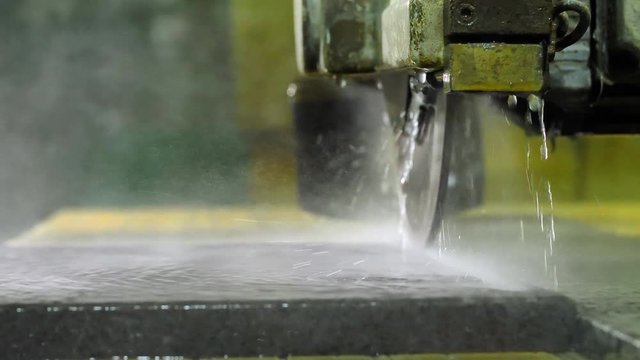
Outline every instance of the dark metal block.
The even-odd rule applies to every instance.
[[[548,36],[551,32],[551,23],[553,11],[553,5],[552,0],[446,0],[445,5],[445,36],[461,36],[498,35],[511,36],[515,35],[526,36]]]

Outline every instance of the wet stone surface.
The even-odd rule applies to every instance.
[[[128,354],[202,356],[222,356],[362,354],[366,355],[404,353],[490,351],[539,351],[558,352],[570,350],[578,327],[576,308],[568,298],[553,293],[482,280],[442,261],[434,254],[422,250],[408,251],[385,245],[324,245],[296,243],[176,246],[175,245],[3,248],[0,257],[0,331],[5,335],[0,340],[0,351],[18,358],[69,357],[101,357]]]
[[[196,301],[201,300],[225,301],[232,300],[259,300],[411,297],[412,298],[473,295],[490,293],[494,296],[510,295],[509,291],[523,288],[506,284],[491,284],[438,261],[436,257],[422,250],[407,252],[392,246],[341,245],[318,245],[299,243],[279,244],[203,245],[163,245],[104,247],[5,248],[0,256],[0,302],[7,303],[77,302],[87,303],[102,302]]]

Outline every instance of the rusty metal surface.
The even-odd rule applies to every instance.
[[[381,15],[389,0],[296,0],[295,5],[296,40],[298,63],[301,71],[307,73],[364,73],[374,71],[382,62],[381,27]]]
[[[392,0],[383,14],[383,58],[386,66],[398,67],[442,68],[444,62],[443,9],[443,0]]]
[[[446,47],[449,55],[449,65],[451,80],[451,90],[456,91],[537,92],[541,91],[544,85],[544,73],[543,69],[544,49],[541,45],[525,44],[478,43],[480,44],[451,44]]]

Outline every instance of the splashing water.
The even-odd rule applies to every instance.
[[[540,148],[541,156],[543,160],[548,160],[549,156],[549,150],[547,133],[546,128],[544,121],[544,107],[545,103],[543,99],[535,95],[531,95],[528,97],[529,109],[530,111],[528,115],[530,124],[534,121],[532,121],[534,114],[537,116],[539,123],[541,134],[543,138],[543,143]]]
[[[553,281],[554,288],[557,289],[559,285],[557,270],[557,254],[556,247],[557,239],[555,225],[555,218],[554,213],[555,211],[553,193],[551,182],[547,180],[544,191],[532,187],[531,191],[535,204],[536,216],[539,223],[540,230],[544,236],[545,241],[543,255],[545,273],[548,278]],[[524,221],[520,222],[520,233],[521,241],[524,242]]]
[[[407,195],[402,189],[399,182],[398,186],[396,191],[398,200],[399,211],[398,228],[398,232],[403,249],[407,249],[411,243],[411,237],[410,226],[406,210]]]
[[[549,208],[549,214],[545,220],[544,208],[541,202],[540,191],[534,183],[531,167],[531,145],[529,141],[527,144],[527,153],[526,174],[530,192],[534,197],[537,217],[540,224],[540,229],[545,235],[546,243],[543,255],[544,259],[544,266],[546,275],[553,280],[553,285],[557,289],[559,285],[557,268],[556,253],[555,249],[557,240],[556,235],[554,213],[554,203],[552,187],[550,181],[546,179],[546,187],[543,192],[546,196],[546,201]],[[543,141],[540,147],[540,155],[542,160],[547,161],[550,155],[548,141],[547,130],[544,121],[544,100],[534,95],[530,95],[528,98],[530,112],[527,115],[527,119],[532,125],[534,116],[537,116]]]
[[[556,240],[556,235],[555,230],[553,212],[554,214],[554,206],[552,190],[551,185],[549,181],[547,181],[547,191],[550,208],[551,213],[549,233],[549,242],[550,254],[553,255],[554,251],[554,244]]]
[[[539,109],[538,113],[541,131],[543,139],[543,143],[541,146],[541,155],[544,160],[548,160],[549,156],[549,151],[547,131],[545,126],[544,117],[544,104],[545,104],[543,99],[539,99]]]
[[[529,191],[532,195],[535,191],[533,184],[533,174],[531,170],[531,146],[530,141],[527,141],[526,163],[526,177]]]
[[[398,230],[403,249],[408,248],[412,242],[409,219],[406,211],[407,199],[407,195],[404,189],[413,170],[418,136],[420,129],[420,123],[421,107],[424,101],[424,96],[417,80],[412,78],[411,83],[412,92],[408,110],[402,113],[400,121],[403,125],[398,134],[396,143],[398,151],[398,176],[396,184],[396,192],[398,200],[399,212]]]
[[[550,181],[546,180],[546,193],[550,212],[549,214],[548,227],[546,230],[546,236],[548,243],[549,258],[545,268],[547,275],[553,279],[555,289],[558,289],[559,285],[557,270],[557,258],[555,250],[556,237],[554,213],[554,204],[552,188]],[[538,114],[541,133],[543,138],[543,142],[541,146],[541,156],[543,160],[549,160],[549,151],[547,131],[544,120],[544,100],[539,98],[538,101]],[[544,226],[542,231],[545,231]]]
[[[404,120],[404,125],[398,137],[399,165],[399,184],[401,187],[406,185],[414,165],[414,159],[417,142],[417,138],[420,126],[420,107],[425,99],[421,92],[418,92],[413,94],[406,117]]]
[[[400,158],[398,173],[398,178],[396,184],[396,192],[398,200],[399,211],[398,230],[400,238],[403,248],[407,248],[411,242],[411,236],[410,225],[406,209],[407,203],[407,194],[404,189],[413,168],[413,164],[416,144],[415,143],[415,138],[409,134],[403,132],[398,139],[398,149]],[[413,122],[412,120],[407,120],[407,124]],[[410,115],[409,119],[413,117]]]
[[[547,266],[546,271],[548,276],[552,277],[554,284],[554,288],[558,289],[559,285],[557,269],[557,258],[555,250],[556,240],[556,236],[554,214],[554,204],[551,183],[547,180],[547,192],[550,209],[550,214],[549,227],[547,230],[546,234],[548,242],[549,255],[551,262],[551,267]]]
[[[412,129],[411,132],[407,132],[401,135],[400,141],[400,155],[401,159],[399,169],[400,167],[399,178],[399,184],[404,187],[407,183],[410,175],[413,168],[416,143]],[[412,127],[413,120],[409,120],[407,123],[411,129]]]

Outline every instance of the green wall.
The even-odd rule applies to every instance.
[[[531,200],[533,195],[529,188],[545,193],[550,183],[555,201],[595,201],[599,202],[616,201],[640,201],[640,168],[637,164],[637,159],[640,155],[640,136],[601,136],[561,137],[554,140],[548,140],[550,155],[547,160],[542,159],[539,149],[543,142],[540,136],[527,137],[522,130],[514,125],[508,125],[504,118],[488,116],[483,122],[485,146],[486,192],[487,201],[493,203],[516,203]]]
[[[293,153],[294,146],[291,113],[286,92],[288,85],[297,75],[294,44],[292,2],[288,0],[232,0],[233,24],[233,67],[236,105],[235,119],[242,130],[249,146],[251,157],[249,178],[250,196],[254,203],[263,204],[296,204],[295,164]]]

